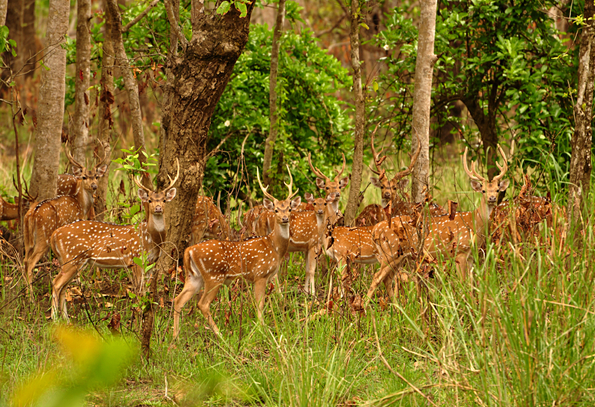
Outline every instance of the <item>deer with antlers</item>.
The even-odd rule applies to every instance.
[[[418,148],[411,157],[410,164],[405,170],[398,172],[390,179],[386,176],[386,170],[382,169],[381,166],[387,157],[380,155],[385,151],[385,146],[377,153],[374,141],[374,137],[378,128],[378,124],[371,135],[371,148],[376,171],[370,166],[370,170],[378,176],[370,176],[371,184],[381,189],[381,208],[385,208],[390,202],[392,210],[391,216],[408,215],[412,215],[414,212],[415,203],[409,203],[399,198],[399,192],[404,190],[407,186],[409,182],[408,175],[411,174],[421,151],[421,143],[418,143]],[[435,216],[440,216],[445,214],[442,208],[437,205],[430,203],[428,207],[431,214]],[[369,209],[374,211],[380,213],[379,208]],[[407,200],[409,199],[405,192]]]
[[[133,259],[141,257],[143,252],[147,254],[146,264],[152,264],[158,260],[161,249],[161,244],[165,241],[166,227],[164,216],[164,205],[174,199],[177,189],[173,187],[179,177],[179,163],[177,163],[177,173],[175,178],[170,180],[170,185],[161,192],[152,191],[133,177],[134,181],[139,188],[138,195],[144,207],[146,216],[145,220],[135,225],[119,225],[96,221],[81,221],[69,224],[58,229],[52,234],[50,241],[51,247],[61,265],[60,272],[52,282],[52,318],[56,319],[60,311],[64,318],[68,319],[65,298],[66,286],[86,264],[96,265],[102,268],[131,268],[133,284],[137,292],[144,293],[144,270]]]
[[[105,161],[108,157],[105,153],[103,158],[92,170],[88,170],[74,159],[66,147],[66,154],[73,167],[74,174],[77,180],[76,189],[74,195],[60,196],[46,200],[29,209],[24,218],[24,232],[25,254],[24,265],[28,286],[31,291],[33,278],[33,270],[38,261],[49,250],[49,239],[53,232],[58,228],[76,221],[88,219],[93,210],[93,195],[98,187],[98,179],[102,177],[107,169]]]
[[[320,170],[312,164],[311,157],[311,153],[308,153],[307,160],[311,169],[317,177],[316,182],[317,187],[322,190],[325,196],[332,194],[335,196],[335,200],[332,205],[333,210],[337,215],[339,212],[338,204],[341,197],[341,192],[349,182],[349,177],[341,177],[346,167],[346,162],[345,155],[342,153],[343,162],[341,170],[336,172],[337,174],[334,179],[328,177]]]
[[[239,242],[212,240],[195,245],[186,249],[184,255],[184,268],[186,275],[183,291],[174,300],[174,338],[178,337],[180,330],[180,316],[184,305],[204,287],[203,293],[199,301],[198,306],[215,334],[221,334],[210,313],[210,304],[215,299],[221,284],[227,284],[236,279],[241,278],[254,283],[254,295],[257,308],[258,317],[261,322],[267,282],[276,275],[289,246],[291,212],[299,206],[302,199],[298,196],[294,198],[298,191],[293,192],[293,180],[289,172],[288,197],[284,200],[280,201],[273,197],[261,183],[259,174],[257,178],[261,189],[265,197],[263,201],[264,206],[275,214],[275,223],[273,232],[266,236]]]
[[[368,292],[369,299],[378,285],[387,278],[391,279],[395,275],[396,267],[406,256],[422,253],[426,255],[434,256],[439,253],[446,257],[454,258],[457,268],[462,279],[467,277],[469,258],[473,244],[480,248],[484,243],[491,213],[496,206],[499,193],[505,191],[509,185],[509,180],[502,180],[508,169],[506,154],[498,144],[498,150],[504,161],[503,166],[497,165],[501,172],[490,181],[477,173],[475,160],[470,171],[467,162],[467,147],[463,155],[463,167],[470,179],[473,190],[482,193],[481,203],[476,210],[468,212],[458,212],[443,216],[431,216],[425,219],[406,217],[389,219],[376,225],[372,232],[373,238],[382,268],[375,276]]]

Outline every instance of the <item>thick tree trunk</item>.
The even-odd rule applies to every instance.
[[[355,104],[354,152],[353,157],[352,172],[350,182],[350,191],[344,217],[346,226],[352,226],[354,222],[360,203],[360,191],[363,167],[363,138],[365,119],[365,107],[362,86],[361,72],[359,27],[360,21],[360,7],[359,0],[352,0],[351,5],[351,27],[350,34],[351,60],[353,71],[353,88]]]
[[[592,162],[591,161],[592,127],[591,127],[593,112],[593,94],[595,75],[595,24],[593,20],[595,13],[595,6],[594,2],[586,1],[584,12],[584,20],[586,24],[583,28],[579,52],[578,85],[576,103],[574,108],[575,128],[571,143],[570,180],[568,206],[568,214],[569,220],[579,221],[583,206],[589,192]]]
[[[75,160],[81,163],[85,161],[86,148],[88,144],[89,132],[89,95],[88,91],[90,84],[90,54],[91,50],[90,33],[91,7],[91,0],[77,0],[77,17],[76,56],[75,93],[75,107],[73,117],[74,124],[71,144],[72,154]]]
[[[103,0],[103,7],[105,11],[104,37],[103,48],[101,87],[99,119],[100,123],[99,128],[99,140],[111,144],[111,130],[113,126],[113,120],[111,106],[114,102],[114,61],[113,26],[113,18],[107,5],[107,0]],[[109,178],[109,169],[110,161],[107,161],[108,169],[104,176],[98,180],[98,189],[94,203],[95,207],[96,219],[103,220],[104,213],[106,209],[106,202]]]
[[[437,4],[436,0],[422,0],[419,27],[418,49],[416,62],[412,122],[412,151],[416,151],[421,142],[421,151],[413,170],[412,177],[412,196],[413,202],[423,202],[424,198],[422,194],[424,187],[429,186],[429,146],[430,124],[430,114],[433,72],[433,68],[437,58],[434,54],[434,46]]]
[[[126,54],[122,37],[122,27],[120,11],[118,5],[117,0],[108,0],[107,2],[110,9],[110,14],[113,18],[112,32],[115,55],[115,64],[120,67],[129,101],[130,115],[132,126],[134,142],[135,143],[134,150],[140,152],[138,160],[142,163],[146,163],[146,158],[142,152],[146,152],[142,118],[142,114],[139,97],[138,84],[131,70],[127,55]],[[148,177],[142,177],[142,181],[145,186],[152,189],[153,187]]]
[[[173,85],[169,90],[169,99],[164,107],[160,162],[160,171],[157,181],[160,188],[168,184],[167,174],[176,174],[176,157],[180,165],[180,177],[176,185],[177,193],[176,198],[166,206],[165,213],[168,232],[168,240],[177,248],[177,252],[168,247],[168,254],[173,254],[175,260],[181,257],[190,240],[191,225],[198,193],[202,183],[207,149],[208,133],[213,112],[230,78],[234,66],[248,40],[250,16],[255,3],[248,4],[248,15],[242,18],[233,6],[226,15],[207,15],[197,2],[193,2],[192,15],[193,36],[190,42],[183,45],[185,49],[178,57],[171,56],[169,63],[173,77]],[[164,267],[169,267],[169,256],[161,256],[161,263],[165,261]]]
[[[49,69],[41,69],[41,86],[39,91],[38,118],[38,123],[35,134],[35,156],[30,188],[32,196],[37,196],[38,201],[56,196],[60,149],[64,112],[65,84],[66,52],[62,47],[68,27],[69,10],[70,2],[66,0],[50,0],[47,24],[46,50],[44,57],[44,63]]]
[[[285,14],[285,4],[286,0],[279,0],[275,26],[274,29],[272,45],[269,83],[270,121],[270,131],[265,144],[263,168],[264,185],[270,185],[272,177],[270,173],[271,164],[273,155],[274,147],[278,132],[277,96],[278,61],[281,35],[283,31],[284,18]]]
[[[9,52],[4,54],[4,60],[11,69],[17,82],[21,87],[26,77],[32,77],[36,59],[33,55],[36,53],[35,36],[35,0],[8,0],[6,14],[6,25],[9,29],[9,37],[17,42],[17,56],[13,57]]]

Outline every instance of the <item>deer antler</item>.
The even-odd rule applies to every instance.
[[[286,165],[290,178],[290,184],[285,183],[289,190],[289,194],[287,200],[289,200],[293,198],[293,196],[295,196],[299,190],[299,188],[294,192],[292,193],[293,180],[291,172],[288,165]]]
[[[99,141],[99,143],[101,146],[103,150],[103,158],[96,164],[94,168],[96,169],[105,163],[109,157],[108,150],[111,150],[109,145],[110,144],[104,141]]]
[[[335,178],[335,182],[339,182],[339,179],[342,174],[344,171],[346,167],[346,159],[344,153],[342,153],[343,163],[342,168],[337,174]]]
[[[475,161],[472,162],[472,171],[470,171],[468,167],[467,160],[468,147],[466,147],[464,152],[463,159],[463,163],[464,169],[467,174],[470,178],[471,179],[482,182],[486,182],[486,179],[478,174],[477,173],[475,169],[476,165]]]
[[[274,202],[277,202],[276,198],[275,198],[267,191],[268,187],[268,186],[265,188],[262,183],[259,176],[259,170],[257,167],[257,179],[261,189],[265,197],[266,197]]]
[[[166,189],[165,187],[164,191],[168,190],[173,187],[173,186],[178,179],[180,170],[179,161],[177,157],[176,158],[177,168],[177,172],[176,176],[173,181],[170,176],[169,178],[169,173],[168,175],[168,179],[170,180],[170,184]]]
[[[412,172],[421,151],[421,142],[422,141],[418,140],[418,147],[416,151],[412,157],[411,158],[411,162],[408,168],[402,171],[397,173],[393,178],[393,180],[402,178],[408,175]]]
[[[67,157],[71,164],[78,167],[82,169],[86,167],[82,165],[74,159],[69,150],[68,145],[66,145],[65,148],[65,152]]]
[[[315,174],[317,176],[320,178],[326,179],[324,180],[329,183],[330,179],[323,174],[318,168],[314,167],[311,161],[311,154],[309,151],[307,158],[309,165],[311,169]]]
[[[507,171],[508,167],[508,163],[507,162],[508,160],[501,146],[498,143],[497,147],[499,152],[503,159],[503,166],[500,166],[497,162],[496,164],[500,171],[500,174],[494,177],[492,181],[500,181],[504,176]],[[514,148],[514,144],[513,142],[513,147],[511,148]]]
[[[387,157],[383,156],[379,158],[379,155],[383,152],[385,148],[384,147],[379,151],[381,152],[377,153],[375,148],[374,141],[374,137],[376,133],[379,126],[379,123],[374,130],[371,135],[371,148],[373,155],[374,163],[377,169],[377,171],[373,170],[370,166],[371,171],[380,176],[378,177],[381,178],[385,175],[383,169],[382,171],[380,167]]]

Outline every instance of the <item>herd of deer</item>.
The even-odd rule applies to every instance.
[[[412,204],[401,199],[398,192],[404,188],[419,154],[419,149],[413,154],[409,167],[389,178],[382,166],[386,156],[375,150],[373,135],[371,145],[377,177],[371,177],[371,183],[381,189],[382,203],[365,208],[364,213],[375,213],[376,222],[372,225],[352,227],[336,226],[342,216],[338,206],[342,191],[348,183],[348,177],[341,178],[346,166],[344,155],[342,168],[334,179],[329,178],[313,165],[308,154],[308,162],[316,177],[316,185],[325,194],[321,199],[305,193],[305,204],[293,189],[293,179],[289,171],[288,197],[281,201],[272,196],[256,176],[264,196],[263,205],[252,209],[244,216],[243,229],[252,237],[236,241],[231,240],[231,230],[225,218],[209,197],[198,197],[192,230],[194,245],[185,250],[183,260],[186,277],[182,291],[174,300],[174,338],[179,335],[182,307],[203,288],[198,306],[214,332],[220,333],[210,313],[210,306],[222,284],[241,278],[252,282],[259,320],[262,315],[267,284],[277,273],[288,252],[303,252],[305,256],[305,292],[314,294],[317,259],[323,252],[344,270],[347,263],[373,264],[380,263],[380,269],[374,276],[366,296],[369,301],[377,287],[383,282],[390,297],[395,297],[393,283],[397,281],[397,294],[403,273],[397,271],[405,262],[419,265],[424,260],[440,258],[453,259],[462,279],[467,277],[472,246],[480,247],[485,243],[488,224],[502,236],[507,228],[517,236],[519,228],[528,231],[545,219],[551,219],[551,202],[547,199],[528,195],[527,184],[521,192],[525,210],[521,214],[508,200],[498,206],[498,195],[507,189],[510,181],[503,179],[509,166],[504,151],[498,146],[503,162],[499,174],[490,181],[478,174],[475,161],[468,168],[466,148],[463,157],[463,167],[470,179],[473,190],[482,194],[480,206],[472,212],[456,212],[456,203],[446,211],[434,204]],[[160,255],[160,244],[165,241],[164,205],[175,197],[179,171],[168,187],[160,192],[151,191],[134,178],[146,215],[145,220],[137,225],[120,225],[93,220],[93,196],[98,186],[97,181],[106,171],[107,154],[89,171],[66,152],[75,175],[61,174],[58,183],[58,197],[32,204],[24,217],[25,275],[31,293],[35,265],[51,247],[62,268],[52,283],[52,317],[68,317],[65,299],[65,287],[85,265],[95,265],[101,268],[131,268],[133,285],[142,293],[144,286],[144,270],[133,260],[144,255],[148,264],[154,263]],[[15,206],[0,199],[0,221],[17,216]]]

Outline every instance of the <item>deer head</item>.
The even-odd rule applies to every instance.
[[[75,160],[66,146],[66,155],[72,166],[73,175],[79,180],[82,181],[82,189],[92,194],[98,189],[98,179],[102,177],[107,170],[107,164],[104,163],[108,157],[104,146],[104,155],[100,162],[95,165],[92,170],[87,170],[87,168]]]
[[[467,158],[468,149],[466,146],[463,157],[463,163],[464,169],[470,179],[471,185],[474,191],[483,193],[483,199],[487,205],[488,209],[488,218],[491,211],[497,204],[498,196],[499,192],[504,192],[508,187],[510,182],[508,179],[502,180],[508,169],[507,157],[499,144],[497,148],[503,160],[503,164],[501,167],[497,162],[496,164],[501,172],[490,181],[486,178],[479,175],[476,170],[476,161],[472,162],[471,170],[468,169]]]
[[[257,171],[257,178],[261,189],[265,197],[263,200],[263,204],[265,208],[275,213],[276,224],[289,227],[290,216],[291,210],[297,208],[301,202],[301,197],[299,196],[293,198],[299,190],[299,188],[294,192],[292,191],[293,183],[293,179],[288,166],[287,167],[290,178],[290,184],[285,183],[289,191],[288,196],[285,200],[279,201],[267,191],[268,187],[264,187],[260,179],[258,168]]]
[[[378,124],[371,136],[371,145],[376,171],[370,167],[372,172],[379,176],[371,176],[370,181],[374,186],[381,189],[382,205],[384,207],[395,199],[398,190],[402,190],[407,187],[409,180],[404,178],[411,173],[421,151],[421,143],[418,143],[418,148],[411,158],[411,162],[407,169],[396,173],[391,180],[386,175],[385,170],[381,169],[382,163],[386,160],[387,156],[381,156],[384,150],[384,146],[377,154],[374,144],[374,137],[378,128]]]
[[[318,178],[316,180],[316,184],[319,189],[322,189],[327,196],[330,194],[334,194],[336,203],[338,202],[341,196],[341,190],[347,185],[349,181],[348,177],[341,178],[341,176],[344,171],[346,167],[346,161],[345,156],[342,152],[343,164],[341,170],[337,172],[336,178],[331,179],[323,174],[318,168],[314,167],[311,161],[311,155],[312,154],[308,153],[308,162],[311,169]]]

